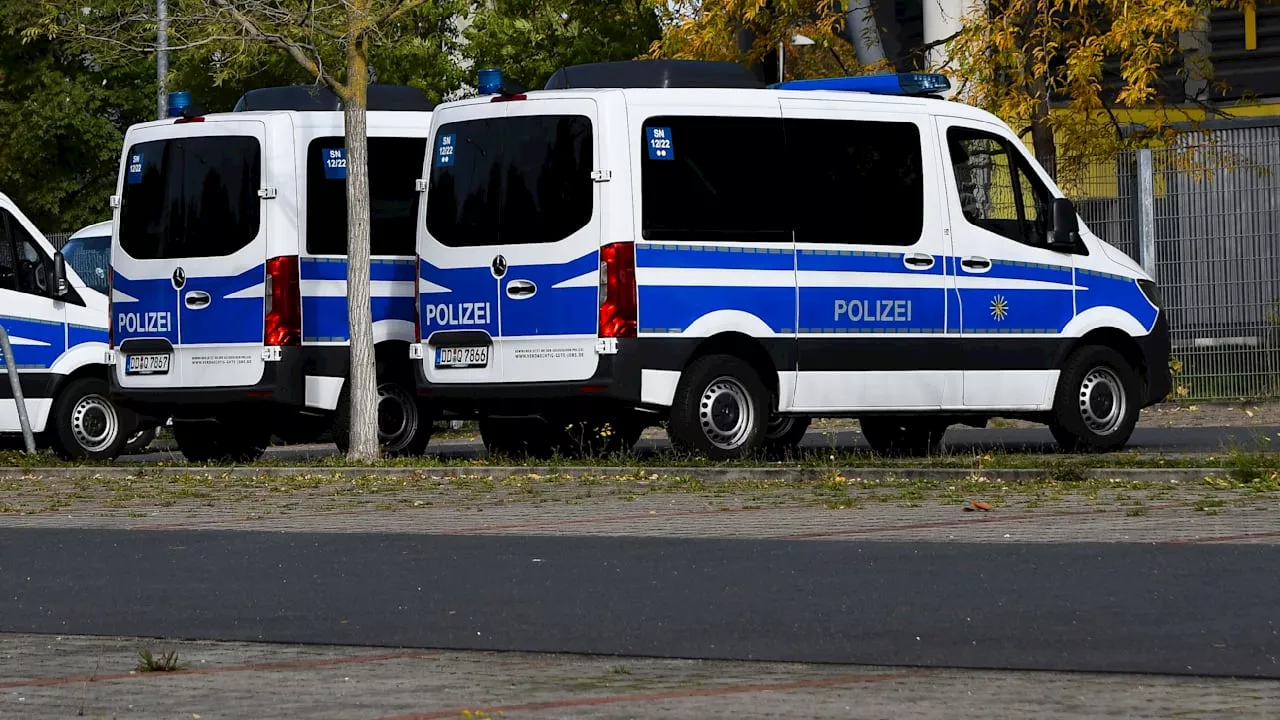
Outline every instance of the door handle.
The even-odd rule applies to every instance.
[[[974,256],[962,259],[961,264],[964,269],[973,272],[981,272],[990,269],[991,263],[990,259]]]
[[[903,261],[908,268],[914,270],[926,270],[932,268],[935,263],[935,259],[932,255],[918,253],[904,256]]]
[[[211,298],[208,292],[200,291],[188,291],[184,297],[184,303],[188,309],[196,310],[205,308],[210,304]]]
[[[536,292],[536,286],[532,281],[524,280],[511,280],[506,287],[507,296],[513,299],[524,299],[533,296]]]

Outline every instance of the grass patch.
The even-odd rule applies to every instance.
[[[139,649],[139,661],[135,668],[136,672],[175,672],[185,669],[187,665],[181,662],[176,651],[155,655],[148,649]]]

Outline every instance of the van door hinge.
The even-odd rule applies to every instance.
[[[424,178],[415,179],[415,190],[418,192],[426,192],[428,189],[428,179]]]
[[[264,362],[277,362],[281,360],[282,354],[281,347],[277,346],[268,346],[263,348],[262,353],[262,358]]]
[[[111,195],[109,199],[109,207],[112,209],[116,209],[120,208],[121,204],[121,196],[117,195]]]
[[[257,196],[263,199],[273,199],[277,197],[277,189],[273,187],[264,187],[258,191]]]
[[[616,338],[598,338],[596,345],[596,353],[599,355],[615,355],[618,351],[618,344]]]
[[[592,171],[591,178],[594,182],[599,183],[609,182],[612,178],[612,174],[611,170],[599,169]]]

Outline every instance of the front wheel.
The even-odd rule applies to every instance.
[[[120,454],[136,421],[132,413],[116,407],[109,399],[107,382],[98,378],[78,378],[67,384],[59,393],[51,411],[49,423],[52,427],[52,447],[58,455],[67,460],[96,460],[113,459]]]
[[[892,457],[920,457],[936,454],[940,448],[942,438],[948,426],[945,421],[927,417],[909,416],[883,416],[860,418],[861,432],[875,453]]]
[[[1127,443],[1136,425],[1140,408],[1140,380],[1136,373],[1118,352],[1104,346],[1086,346],[1071,354],[1061,371],[1050,428],[1053,435],[1065,452],[1106,452],[1120,449]]]
[[[753,453],[762,443],[770,412],[768,391],[753,367],[738,357],[727,355],[708,355],[695,360],[681,375],[670,413],[669,428],[670,438],[674,448],[703,455],[714,460],[730,460],[743,458]]]
[[[173,424],[174,439],[179,449],[187,460],[195,463],[214,462],[246,463],[255,461],[262,456],[269,443],[271,433],[266,424],[257,419],[246,416],[238,416],[207,420],[175,420]]]
[[[158,432],[158,428],[154,427],[149,427],[140,430],[128,438],[122,450],[122,454],[135,454],[144,451],[156,439]]]
[[[794,452],[804,437],[811,423],[811,419],[806,417],[786,416],[774,416],[768,424],[765,431],[764,446],[770,454],[781,455]]]

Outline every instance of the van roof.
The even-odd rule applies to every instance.
[[[264,110],[258,111],[224,112],[207,114],[201,117],[201,122],[235,122],[253,120],[266,123],[279,122],[287,117],[296,128],[335,127],[341,130],[344,126],[343,111]],[[387,128],[422,128],[424,135],[430,124],[432,112],[370,110],[367,114],[367,124],[371,131]],[[142,128],[172,127],[181,128],[187,127],[198,128],[198,123],[179,124],[175,117],[135,124],[129,129]],[[197,133],[183,132],[188,135]]]
[[[779,99],[899,108],[913,112],[954,116],[987,121],[997,120],[990,113],[966,104],[935,98],[825,90],[755,89],[733,88],[620,88],[598,89],[576,89],[530,91],[523,96],[528,100],[583,99],[620,96],[630,105],[641,107],[662,106],[677,112],[682,106],[698,106],[717,105],[740,110],[776,110]],[[454,107],[492,103],[496,96],[481,96],[440,104],[436,111],[445,111]]]
[[[83,237],[88,237],[111,236],[111,231],[112,221],[108,220],[86,226],[74,232],[67,240],[77,239]]]

